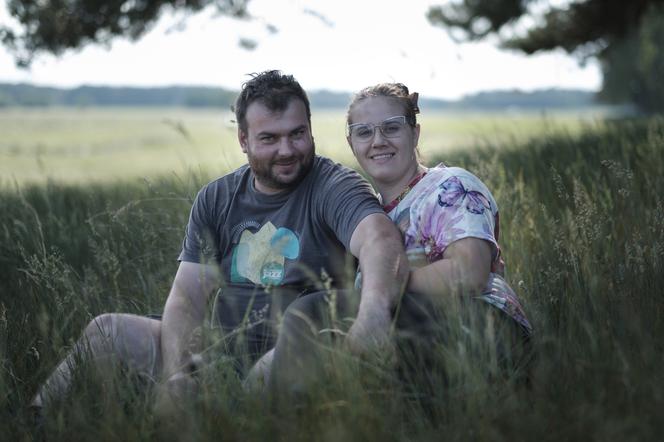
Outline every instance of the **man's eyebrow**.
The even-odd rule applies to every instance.
[[[305,129],[307,129],[307,125],[306,124],[302,124],[302,125],[296,127],[291,130],[290,133],[296,132]]]

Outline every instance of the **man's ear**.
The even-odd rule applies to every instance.
[[[247,140],[247,136],[246,132],[245,132],[239,128],[237,133],[238,135],[238,140],[242,150],[246,155],[247,152],[247,144],[248,144]]]

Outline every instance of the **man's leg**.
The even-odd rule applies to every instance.
[[[136,315],[111,313],[98,316],[89,323],[69,354],[55,369],[38,391],[31,404],[34,407],[45,407],[55,400],[64,398],[71,386],[73,372],[81,361],[93,364],[94,368],[102,374],[116,363],[135,372],[154,378],[161,372],[160,329],[160,321]]]
[[[243,382],[244,389],[249,392],[263,392],[270,382],[270,378],[274,355],[274,348],[266,353],[252,366]]]
[[[299,298],[288,307],[282,321],[268,374],[268,386],[273,393],[303,393],[318,380],[325,361],[330,355],[330,344],[338,338],[341,331],[336,328],[346,317],[354,317],[359,303],[354,301],[353,292],[340,290],[329,292],[317,292]],[[263,366],[262,371],[266,371]]]

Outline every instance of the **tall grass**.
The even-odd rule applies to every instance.
[[[659,416],[664,405],[664,142],[664,119],[660,119],[609,122],[570,136],[559,132],[520,144],[482,147],[429,160],[468,168],[482,178],[497,199],[501,212],[501,243],[507,263],[507,278],[521,297],[535,327],[536,355],[530,387],[488,380],[480,361],[465,357],[463,341],[431,350],[447,354],[448,371],[453,373],[425,407],[411,396],[385,367],[356,360],[342,361],[317,393],[317,402],[274,410],[257,397],[245,394],[229,365],[221,358],[201,374],[204,392],[184,413],[187,423],[179,427],[190,439],[255,440],[440,440],[488,439],[493,440],[662,440],[664,423]],[[0,208],[0,434],[13,439],[27,438],[32,433],[22,413],[30,396],[94,315],[108,311],[147,313],[160,311],[176,268],[176,259],[193,195],[208,177],[192,173],[184,178],[170,177],[154,181],[79,187],[49,183],[43,186],[1,189]],[[151,415],[151,397],[120,374],[102,383],[84,368],[77,373],[76,387],[65,403],[48,414],[45,429],[52,439],[142,440],[163,436]]]
[[[599,134],[589,130],[578,137],[555,136],[533,141],[526,146],[492,155],[490,151],[463,154],[454,161],[478,172],[493,191],[501,206],[503,235],[501,242],[508,260],[509,278],[524,298],[538,330],[538,355],[531,408],[525,421],[543,427],[532,430],[550,437],[623,440],[658,440],[664,434],[662,422],[656,416],[663,399],[664,321],[664,217],[664,119],[629,121],[609,124]]]

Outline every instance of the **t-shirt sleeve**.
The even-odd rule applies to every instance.
[[[349,250],[351,237],[357,226],[365,217],[371,214],[384,212],[370,184],[356,172],[348,168],[339,165],[328,171],[328,175],[320,194],[322,196],[319,208],[325,221],[346,249]]]
[[[208,187],[204,187],[197,195],[192,207],[186,229],[181,252],[177,260],[198,263],[205,263],[213,261],[219,261],[218,241],[215,224],[210,220],[214,219],[210,206],[208,191]]]
[[[451,243],[467,237],[473,237],[488,241],[492,246],[492,253],[495,258],[498,252],[498,246],[495,237],[495,231],[497,208],[495,201],[485,185],[477,177],[466,171],[459,168],[458,172],[441,178],[418,204],[411,205],[411,219],[418,220],[413,227],[417,230],[409,232],[412,240],[416,235],[424,247],[427,258],[430,262],[441,259],[445,250]]]

